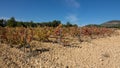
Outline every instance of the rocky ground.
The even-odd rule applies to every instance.
[[[37,45],[37,49],[32,52],[24,52],[22,48],[20,49],[13,47],[8,46],[10,45],[5,44],[1,44],[0,47],[0,68],[120,68],[120,35],[116,35],[116,36],[107,37],[103,38],[95,39],[90,42],[84,42],[80,43],[76,41],[70,45],[63,46],[56,43],[47,43],[34,42],[34,45]],[[120,31],[119,32],[120,34]]]

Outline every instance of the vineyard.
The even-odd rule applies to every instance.
[[[99,27],[64,27],[61,25],[57,26],[59,27],[39,27],[35,28],[29,27],[30,28],[20,27],[0,27],[0,67],[11,68],[23,68],[21,67],[30,68],[50,68],[48,67],[54,68],[58,67],[63,68],[75,68],[76,66],[76,62],[78,62],[82,64],[81,62],[83,61],[84,63],[84,59],[82,59],[79,61],[74,61],[77,60],[81,57],[82,58],[83,58],[83,54],[86,59],[88,55],[90,58],[89,54],[93,54],[90,52],[96,52],[96,51],[97,48],[95,49],[91,48],[94,46],[94,47],[99,47],[101,51],[103,49],[101,44],[98,46],[95,45],[100,43],[95,43],[94,45],[90,46],[89,45],[93,44],[93,38],[94,40],[98,39],[103,38],[103,39],[112,37],[116,36],[120,37],[119,36],[116,29],[107,28]],[[70,64],[69,61],[71,60],[73,61]],[[86,48],[90,50],[86,51]],[[107,54],[107,57],[109,57],[109,54]],[[95,51],[89,51],[91,50],[95,50]],[[64,58],[69,58],[67,60]],[[70,65],[72,66],[74,67],[70,67]],[[105,44],[106,42],[102,43]],[[95,55],[92,56],[96,56],[96,53]],[[105,55],[106,57],[106,52]],[[99,52],[98,50],[97,52]],[[63,58],[61,58],[62,56]],[[73,60],[71,59],[75,59]],[[64,61],[65,59],[66,61]],[[113,42],[113,39],[112,40]],[[77,56],[78,55],[80,56]],[[75,65],[72,65],[73,64]],[[53,66],[55,67],[52,67]]]
[[[85,40],[81,39],[85,37],[86,39],[88,38],[92,39],[104,37],[113,35],[114,33],[115,35],[115,30],[113,29],[97,27],[67,27],[57,26],[59,27],[54,28],[56,27],[43,27],[31,28],[17,27],[13,28],[7,27],[0,27],[0,43],[3,43],[12,44],[10,45],[14,44],[19,45],[17,44],[21,45],[25,45],[30,43],[31,41],[36,40],[42,42],[48,41],[48,42],[52,41],[50,42],[54,41],[49,38],[55,38],[54,42],[55,41],[60,43],[64,43],[64,40],[65,42],[67,38],[69,41],[69,38],[78,38],[79,42],[85,42],[83,41]]]

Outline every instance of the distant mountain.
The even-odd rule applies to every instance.
[[[102,24],[100,25],[102,26],[109,27],[113,27],[117,28],[120,27],[120,20],[114,20],[106,22]]]

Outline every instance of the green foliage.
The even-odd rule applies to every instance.
[[[0,22],[0,26],[3,26],[3,19],[1,19]]]
[[[11,27],[15,27],[17,23],[16,22],[14,17],[12,17],[8,20],[7,21],[7,26]]]
[[[51,22],[46,22],[38,23],[36,24],[42,27],[46,26],[51,27],[57,27],[60,23],[61,25],[61,21],[55,20]]]
[[[17,26],[16,24],[17,27],[22,27],[23,26],[23,22],[17,22]]]
[[[6,24],[6,20],[2,19],[0,19],[0,26],[4,27]]]
[[[76,24],[72,24],[69,22],[68,22],[62,26],[67,27],[78,27],[78,25]]]
[[[88,24],[90,25],[86,25],[86,27],[103,27],[103,26],[95,24]]]
[[[61,25],[61,22],[56,20],[55,19],[52,23],[53,27],[57,27],[60,23]]]
[[[71,27],[73,25],[69,22],[67,22],[66,27]]]
[[[0,22],[0,26],[5,27],[3,26],[14,27],[39,27],[37,26],[43,27],[47,26],[48,27],[57,27],[60,23],[61,25],[61,21],[57,20],[55,20],[48,22],[37,22],[39,23],[31,21],[30,22],[16,21],[14,17],[11,17],[11,18],[7,20],[1,19]],[[64,24],[64,27],[71,27],[76,26],[74,27],[78,26],[76,24],[72,24],[69,22],[66,23],[68,24]]]

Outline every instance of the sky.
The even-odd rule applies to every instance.
[[[14,17],[17,19],[15,20],[23,21],[27,21],[42,22],[46,22],[55,20],[59,20],[63,23],[70,22],[73,24],[78,24],[79,26],[89,24],[99,24],[103,23],[107,21],[114,20],[120,20],[120,0],[0,0],[0,20],[1,18],[5,19],[9,19],[10,17]]]

